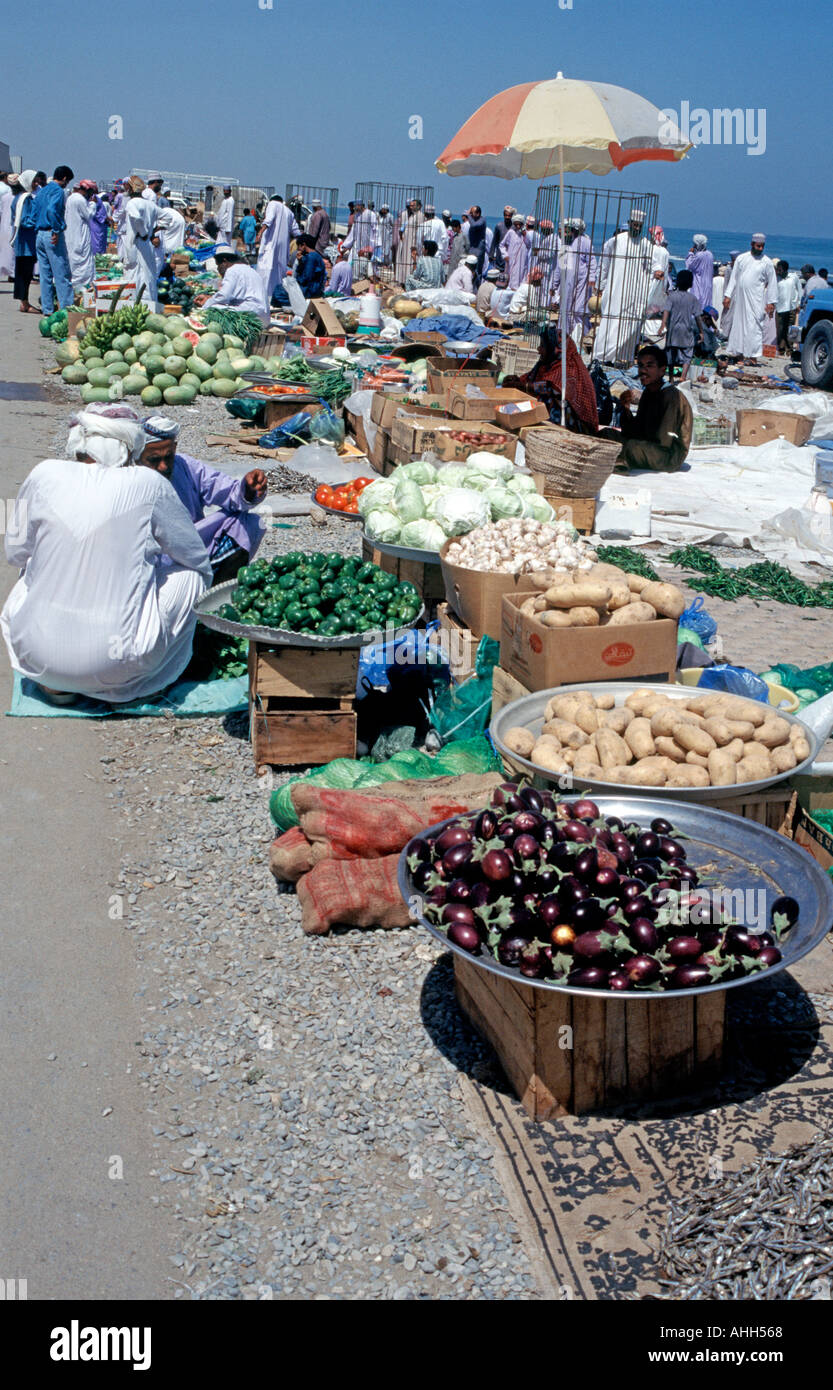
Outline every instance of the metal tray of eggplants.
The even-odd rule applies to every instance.
[[[628,696],[638,690],[650,690],[673,698],[690,698],[697,693],[696,688],[682,684],[608,681],[565,685],[527,695],[503,707],[492,721],[490,734],[500,753],[515,766],[547,782],[558,784],[559,774],[548,770],[510,750],[505,743],[505,736],[511,728],[523,727],[538,735],[543,725],[546,706],[552,697],[580,690],[587,690],[596,695],[613,694],[616,706],[622,705]],[[682,788],[645,787],[645,795],[697,802],[717,802],[747,797],[800,774],[812,774],[814,763],[829,734],[833,718],[833,694],[805,708],[801,717],[778,710],[778,716],[798,725],[807,738],[810,748],[810,755],[790,771],[773,775],[767,779],[735,785]],[[622,790],[621,784],[577,776],[576,783],[592,793],[614,794]],[[629,787],[627,792],[641,796],[640,789]]]
[[[704,888],[750,892],[764,891],[763,930],[769,930],[770,904],[781,895],[793,896],[801,909],[796,923],[777,944],[783,959],[775,966],[737,978],[685,989],[662,991],[638,990],[622,992],[573,986],[549,980],[525,978],[517,969],[504,966],[490,954],[473,955],[452,943],[441,928],[431,923],[414,907],[421,895],[413,884],[404,850],[399,862],[398,881],[403,900],[412,906],[412,915],[445,947],[479,968],[532,987],[616,1000],[677,998],[739,987],[791,966],[816,947],[833,925],[833,882],[805,849],[759,823],[703,805],[638,795],[593,797],[602,816],[614,816],[647,829],[654,818],[663,817],[672,823],[675,836],[684,837],[687,861],[701,875],[709,874]],[[456,816],[426,829],[416,839],[431,837],[460,818]],[[749,901],[757,911],[758,898]]]
[[[313,649],[355,649],[380,641],[389,641],[419,624],[425,613],[424,604],[412,621],[399,625],[395,629],[375,630],[364,633],[349,633],[324,638],[311,634],[239,622],[220,617],[217,610],[226,603],[232,603],[237,581],[231,580],[210,589],[195,606],[194,612],[205,626],[225,634],[251,641]]]

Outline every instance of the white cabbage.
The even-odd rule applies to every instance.
[[[366,518],[371,511],[387,507],[393,500],[395,490],[393,484],[386,480],[381,479],[372,483],[360,493],[357,504],[357,508],[360,515]]]
[[[396,484],[392,508],[404,525],[422,518],[425,514],[425,508],[420,485],[416,482],[406,477]]]
[[[514,464],[506,458],[488,451],[473,452],[467,459],[468,467],[479,473],[496,478],[507,478],[511,476],[514,470]]]
[[[525,494],[522,499],[523,516],[543,522],[552,521],[555,517],[555,511],[545,498],[536,492]]]
[[[490,508],[491,519],[495,521],[509,517],[514,517],[522,515],[524,506],[522,498],[516,493],[505,487],[493,487],[486,491],[485,496]]]
[[[447,539],[445,533],[439,525],[434,521],[426,519],[420,519],[403,526],[400,536],[399,544],[413,548],[434,552],[438,552]]]
[[[447,536],[463,535],[489,522],[489,508],[484,496],[475,490],[467,488],[452,488],[441,497],[433,508],[435,518]]]
[[[418,484],[430,484],[437,481],[437,470],[431,463],[425,460],[414,460],[414,461],[401,465],[395,470],[394,479],[398,484],[400,479],[409,479]]]
[[[521,473],[516,473],[506,481],[506,486],[510,489],[520,494],[532,493],[537,490],[534,481],[530,475]]]
[[[397,543],[400,534],[401,524],[395,513],[386,509],[380,508],[369,513],[364,522],[365,533],[370,539],[390,544]]]

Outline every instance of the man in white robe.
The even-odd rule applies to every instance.
[[[223,191],[224,197],[220,204],[216,217],[220,235],[218,239],[228,245],[232,245],[232,234],[234,223],[234,213],[235,205],[231,187],[224,187]]]
[[[655,278],[663,278],[661,264],[654,265],[654,252],[661,250],[642,234],[645,215],[642,209],[631,209],[627,228],[616,233],[604,243],[599,274],[599,287],[602,295],[601,319],[592,354],[601,362],[632,365],[641,332],[650,291]]]
[[[558,291],[560,310],[565,316],[565,330],[580,349],[583,335],[589,327],[588,302],[595,289],[598,273],[598,262],[592,251],[591,238],[587,235],[584,221],[577,216],[568,220],[565,226],[564,247],[556,257],[553,278],[554,289]]]
[[[271,199],[267,205],[259,236],[259,249],[256,270],[263,280],[267,304],[271,303],[272,294],[276,286],[282,283],[287,271],[290,241],[302,233],[293,213],[278,195]]]
[[[439,256],[443,261],[448,244],[448,233],[445,223],[441,217],[437,216],[435,206],[428,203],[425,208],[425,220],[423,228],[423,243],[427,238],[437,243]]]
[[[394,221],[387,203],[380,206],[376,227],[376,237],[373,256],[374,265],[387,268],[391,267],[392,261],[393,238],[394,232]]]
[[[15,190],[7,180],[15,175],[0,175],[0,277],[13,278],[15,267],[15,256],[13,248],[12,203]]]
[[[424,237],[424,227],[425,219],[419,199],[412,199],[400,222],[395,250],[395,279],[404,286],[405,281],[412,272],[417,258],[421,253]]]
[[[125,210],[125,266],[136,280],[135,301],[145,302],[155,311],[157,304],[157,264],[153,240],[156,233],[157,210],[155,201],[147,200],[143,197],[144,182],[135,176],[128,180],[128,187],[131,194]]]
[[[163,186],[163,180],[161,175],[153,175],[143,188],[141,195],[143,199],[156,205]]]
[[[90,223],[95,210],[93,195],[94,185],[88,180],[82,180],[66,200],[65,214],[66,222],[66,243],[73,289],[77,292],[95,279],[95,262],[90,231]]]
[[[756,233],[751,239],[750,251],[740,255],[735,262],[724,296],[723,305],[726,310],[731,309],[731,326],[727,347],[728,355],[753,361],[762,354],[764,320],[774,315],[777,292],[776,278],[772,262],[764,255],[765,237]]]
[[[204,307],[225,307],[257,315],[264,327],[268,327],[271,319],[270,309],[266,299],[264,281],[255,268],[242,263],[231,247],[222,246],[216,248],[214,257],[221,280],[220,289],[204,301]]]
[[[184,241],[186,225],[183,215],[171,206],[158,208],[156,230],[160,240],[160,245],[156,249],[157,270],[161,272],[162,267],[174,252],[184,247]]]

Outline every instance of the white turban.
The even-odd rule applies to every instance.
[[[147,438],[137,415],[129,406],[115,404],[94,405],[72,417],[67,446],[70,458],[90,457],[96,463],[106,467],[119,467],[139,459],[146,443]]]
[[[695,234],[693,237],[693,247],[698,250],[702,250],[706,248],[708,243],[707,235],[703,234]]]

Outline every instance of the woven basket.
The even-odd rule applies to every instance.
[[[499,365],[501,371],[508,375],[523,375],[530,370],[538,360],[539,354],[537,347],[531,346],[522,339],[514,340],[498,341],[493,347],[492,352],[493,358]]]
[[[612,474],[621,446],[616,442],[574,433],[559,426],[540,426],[529,432],[524,440],[527,467],[544,475],[550,491],[559,496],[586,497],[594,496]]]

